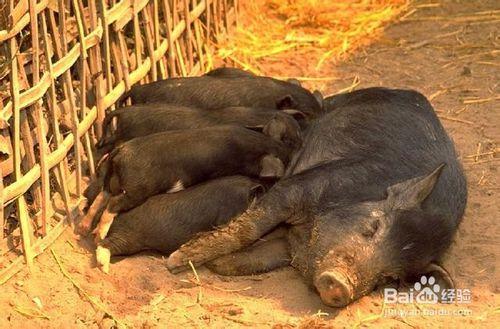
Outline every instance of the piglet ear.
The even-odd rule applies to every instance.
[[[313,95],[318,103],[321,109],[323,110],[324,108],[324,98],[322,94],[319,90],[314,90]]]
[[[396,209],[407,209],[418,208],[421,204],[429,195],[432,191],[445,165],[444,163],[439,166],[431,173],[428,175],[414,178],[392,185],[387,189],[388,195],[387,201]]]
[[[258,132],[262,132],[264,128],[264,125],[246,125],[245,128]]]
[[[262,133],[267,136],[276,141],[282,141],[282,137],[286,132],[286,124],[275,115],[263,128]]]
[[[298,104],[294,97],[290,95],[286,95],[276,101],[276,108],[280,110],[287,109],[287,108],[291,109],[299,107],[298,106]]]
[[[250,196],[251,200],[257,199],[258,198],[263,194],[265,193],[265,189],[263,185],[256,182],[255,183],[250,189]]]
[[[290,78],[286,80],[287,82],[297,86],[301,86],[301,82],[298,79],[294,78]]]
[[[265,155],[261,160],[261,170],[259,174],[260,178],[279,178],[283,176],[285,170],[283,162],[275,156],[271,155]]]
[[[282,112],[292,116],[295,120],[299,121],[300,120],[305,120],[307,119],[307,115],[303,112],[295,109],[283,109]]]

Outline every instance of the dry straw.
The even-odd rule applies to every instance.
[[[246,69],[261,74],[263,61],[276,62],[286,59],[291,60],[296,54],[307,54],[309,59],[315,63],[316,70],[320,70],[325,63],[331,60],[336,61],[371,43],[381,35],[382,28],[389,22],[397,18],[400,13],[407,9],[408,2],[404,0],[373,0],[341,1],[307,0],[259,0],[245,3],[244,11],[247,15],[241,15],[242,22],[234,35],[219,47],[218,55],[223,58],[229,58]]]

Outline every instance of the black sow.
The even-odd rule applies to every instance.
[[[240,260],[251,260],[249,249],[228,255],[253,243],[282,222],[291,225],[285,240],[288,245],[277,257],[284,257],[283,253],[291,253],[291,264],[316,288],[325,304],[338,307],[346,305],[368,293],[379,283],[389,278],[404,278],[437,269],[436,263],[450,243],[463,215],[467,197],[466,181],[453,144],[443,128],[429,102],[420,94],[413,91],[371,88],[340,96],[342,100],[336,108],[312,124],[306,134],[302,148],[297,152],[289,166],[286,176],[270,189],[254,206],[222,228],[204,233],[185,244],[168,258],[167,266],[174,272],[182,270],[190,259],[196,265],[215,259],[211,267],[222,272],[248,274],[247,268],[258,271],[254,263],[245,268]],[[273,268],[267,263],[261,262],[261,268]]]

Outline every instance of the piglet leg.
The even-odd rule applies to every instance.
[[[93,232],[95,235],[95,239],[96,245],[105,238],[112,224],[114,219],[118,212],[124,208],[123,204],[127,204],[129,199],[125,194],[121,194],[116,196],[112,196],[109,200],[109,202],[100,219],[99,223],[96,228]]]
[[[113,222],[115,217],[118,214],[112,212],[107,208],[106,208],[102,215],[98,225],[97,226],[93,232],[95,236],[94,240],[96,244],[97,244],[105,238]]]
[[[101,212],[103,208],[105,208],[109,199],[109,195],[106,191],[101,191],[94,200],[87,213],[82,219],[78,225],[77,230],[79,234],[83,235],[87,235],[92,226],[93,223],[97,214]]]
[[[109,274],[111,253],[109,249],[104,247],[100,245],[98,245],[96,249],[96,261],[98,265],[104,273]]]

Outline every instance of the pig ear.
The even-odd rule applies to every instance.
[[[258,183],[255,183],[250,189],[250,199],[252,200],[256,198],[259,198],[265,191],[265,190],[264,186]]]
[[[282,140],[282,138],[286,131],[286,128],[283,122],[281,121],[275,116],[263,127],[262,133],[267,136],[271,137],[273,140],[280,141]]]
[[[294,78],[290,78],[286,80],[289,84],[290,83],[298,86],[301,86],[301,82],[298,79]]]
[[[427,176],[416,177],[391,186],[387,189],[388,195],[387,201],[395,208],[400,209],[409,209],[417,207],[420,207],[421,203],[427,198],[432,191],[445,165],[444,163],[443,163]]]
[[[280,159],[275,156],[271,155],[265,155],[261,160],[261,170],[259,174],[260,178],[279,178],[283,176],[285,170],[283,162]]]
[[[325,108],[324,107],[323,99],[324,99],[323,95],[322,94],[319,90],[314,90],[313,95],[318,103],[321,109]]]
[[[248,129],[258,132],[262,132],[264,128],[264,125],[246,125],[245,128]]]
[[[298,104],[294,98],[290,95],[287,95],[277,100],[276,104],[276,108],[280,110],[286,109],[289,108],[295,108],[299,105]]]
[[[295,119],[298,121],[307,119],[307,117],[305,113],[301,111],[294,109],[283,109],[282,112],[291,115]]]

